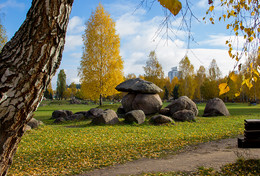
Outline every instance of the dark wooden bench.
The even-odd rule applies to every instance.
[[[246,120],[245,121],[245,125],[244,138],[238,138],[238,147],[241,148],[260,148],[260,119],[248,119]]]

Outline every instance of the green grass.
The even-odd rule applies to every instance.
[[[53,124],[53,120],[50,120],[51,114],[54,110],[61,109],[72,110],[73,112],[82,111],[87,111],[97,105],[54,105],[40,106],[34,117],[42,121],[46,124],[25,134],[20,144],[12,166],[8,173],[15,175],[68,175],[75,174],[94,169],[138,159],[144,157],[158,157],[174,153],[179,151],[188,145],[193,145],[204,142],[231,137],[235,137],[243,133],[244,123],[244,119],[260,118],[260,106],[247,106],[247,104],[228,104],[227,106],[233,116],[227,117],[218,117],[210,118],[198,117],[197,122],[193,123],[185,122],[167,126],[153,126],[146,123],[143,125],[129,125],[121,124],[113,126],[96,126],[90,125],[90,121],[68,122],[64,124]],[[120,104],[110,105],[106,104],[103,108],[111,108],[115,110]],[[200,117],[202,115],[205,104],[198,105]]]

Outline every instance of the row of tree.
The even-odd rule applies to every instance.
[[[86,29],[83,38],[84,43],[83,52],[79,73],[81,84],[81,89],[76,89],[76,84],[66,85],[66,75],[63,69],[61,70],[58,76],[56,94],[56,98],[61,99],[75,97],[82,99],[90,99],[94,101],[99,100],[100,106],[102,103],[102,97],[115,97],[120,98],[123,96],[113,88],[126,79],[137,78],[134,74],[128,74],[125,78],[123,75],[123,62],[120,54],[120,39],[115,29],[115,23],[107,12],[106,12],[101,4],[99,5],[86,23]],[[251,57],[242,69],[235,73],[231,72],[233,79],[230,79],[230,75],[223,78],[221,76],[221,72],[215,59],[213,59],[209,66],[208,71],[204,66],[200,66],[196,72],[187,55],[179,62],[179,76],[170,81],[168,77],[165,77],[162,67],[157,58],[155,51],[151,51],[148,57],[144,70],[145,74],[138,77],[154,83],[164,90],[164,92],[160,93],[161,98],[167,100],[171,98],[175,99],[181,96],[185,95],[192,99],[199,101],[207,100],[216,97],[231,101],[237,100],[248,101],[252,99],[256,100],[259,96],[258,95],[259,86],[256,81],[252,84],[241,84],[252,76],[252,71],[248,70],[250,64],[253,63],[255,68],[258,63],[254,59],[258,57]],[[219,84],[228,82],[230,91],[220,96]],[[254,80],[258,80],[259,74],[254,76]],[[47,91],[47,95],[51,95]]]
[[[260,79],[259,74],[253,75],[255,81],[254,81],[252,85],[242,84],[247,78],[252,77],[252,73],[250,69],[250,65],[255,67],[259,66],[260,62],[259,57],[251,56],[241,68],[239,72],[230,72],[228,76],[223,77],[215,59],[213,59],[207,70],[204,66],[200,66],[196,72],[187,55],[179,63],[179,77],[175,77],[171,80],[167,77],[165,77],[162,67],[157,58],[155,51],[151,51],[145,66],[143,67],[145,74],[143,75],[139,75],[140,78],[154,83],[164,90],[160,95],[162,99],[166,100],[178,98],[180,96],[187,96],[192,99],[198,101],[204,101],[212,98],[219,97],[226,101],[240,101],[242,102],[255,101],[260,98],[260,84],[258,80]],[[68,99],[74,97],[81,99],[90,99],[94,101],[98,101],[100,90],[93,91],[90,96],[87,94],[86,87],[73,83],[66,85],[66,75],[64,70],[61,70],[58,75],[56,92],[52,90],[51,85],[46,89],[45,98],[53,98],[55,93],[57,99]],[[227,81],[230,88],[228,92],[223,95],[219,95],[219,85]],[[110,94],[105,98],[118,99],[122,98],[123,94],[115,91],[114,87],[109,88],[114,90],[114,94]],[[138,77],[134,73],[130,73],[123,78],[123,80],[133,79]]]

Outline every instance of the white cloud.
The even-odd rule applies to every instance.
[[[0,9],[5,8],[11,7],[12,8],[23,8],[21,9],[25,8],[25,4],[24,3],[16,2],[16,0],[7,0],[6,2],[2,3],[0,3]]]
[[[67,52],[75,50],[80,48],[81,49],[83,45],[82,35],[68,35],[66,36],[65,51],[63,52]]]
[[[68,25],[68,33],[74,34],[76,33],[80,33],[84,32],[85,27],[84,23],[84,19],[79,17],[80,16],[75,16],[71,18]]]
[[[208,5],[208,0],[200,0],[197,4],[198,7],[202,8],[206,8]]]

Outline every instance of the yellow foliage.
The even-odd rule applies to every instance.
[[[237,75],[233,72],[231,72],[229,76],[229,77],[233,82],[237,82]]]
[[[228,92],[230,89],[227,83],[223,83],[219,84],[219,91],[220,89],[219,94],[220,95],[222,95]]]
[[[79,70],[79,76],[81,77],[82,87],[82,91],[85,97],[93,100],[97,100],[102,96],[110,96],[116,94],[117,92],[115,89],[116,86],[123,81],[123,61],[120,55],[120,39],[118,34],[116,34],[115,23],[107,12],[106,12],[100,3],[95,12],[93,12],[90,18],[86,24],[86,29],[83,38],[84,43],[83,54],[81,62],[81,66]]]
[[[180,1],[178,0],[158,0],[162,6],[166,8],[175,16],[178,14],[182,7],[182,5]]]
[[[7,41],[6,31],[5,31],[4,27],[1,23],[1,19],[0,22],[0,52],[1,50]]]

